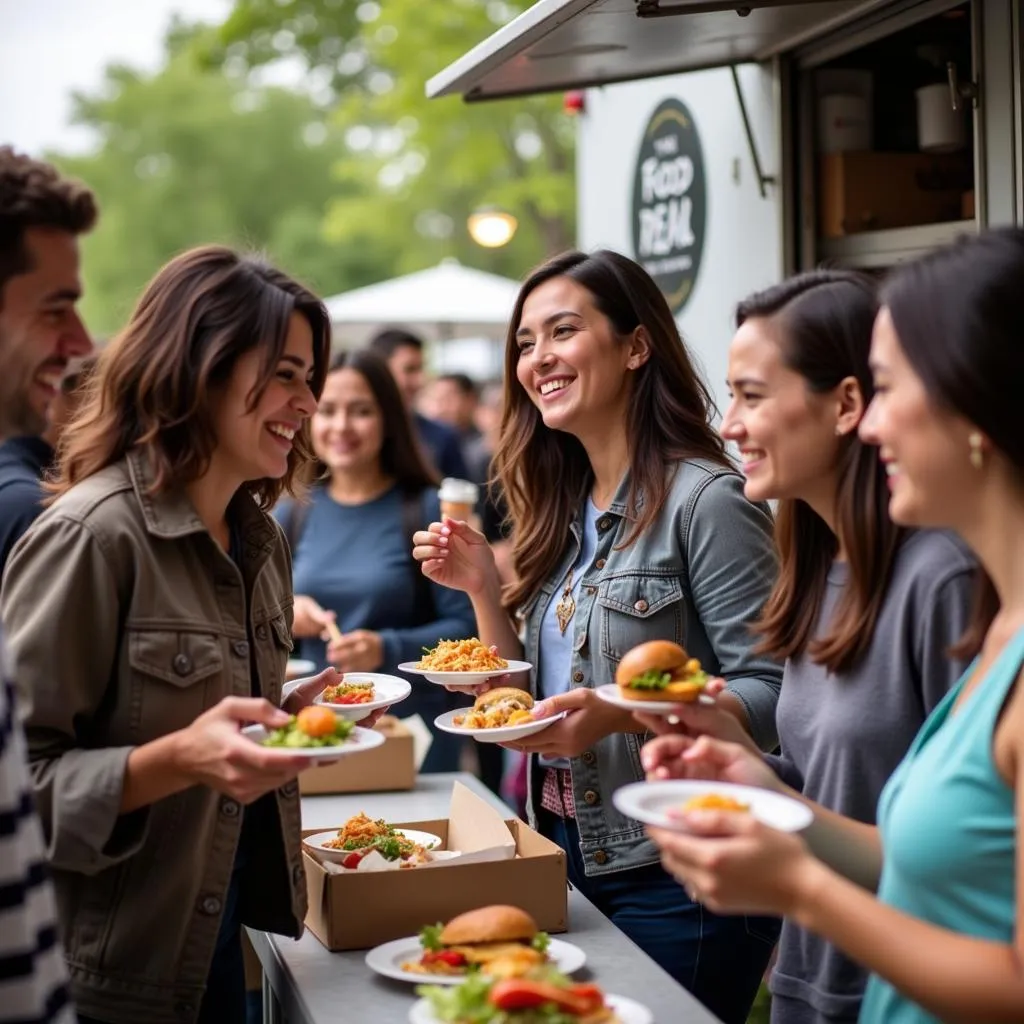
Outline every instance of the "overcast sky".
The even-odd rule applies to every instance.
[[[88,144],[88,134],[68,126],[73,90],[91,91],[101,83],[104,66],[114,61],[150,69],[158,66],[164,32],[175,12],[191,19],[219,21],[230,8],[231,0],[0,0],[0,144],[9,143],[36,156],[46,148],[79,150]]]

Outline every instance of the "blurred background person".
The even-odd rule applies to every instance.
[[[466,373],[445,373],[430,381],[425,391],[429,397],[429,408],[422,408],[426,414],[454,429],[458,435],[465,455],[467,445],[480,435],[474,416],[480,399],[478,384]]]
[[[401,329],[391,328],[377,333],[366,346],[383,358],[397,385],[407,412],[412,421],[414,436],[441,477],[468,479],[459,437],[454,428],[416,412],[417,399],[425,384],[424,343],[417,335]]]
[[[53,447],[43,438],[49,409],[70,360],[90,353],[93,345],[75,309],[82,293],[78,238],[93,228],[98,214],[94,194],[81,183],[65,179],[51,165],[20,154],[9,147],[0,147],[0,375],[4,383],[4,399],[0,407],[0,575],[14,544],[42,511],[41,479],[53,460]]]
[[[325,474],[314,486],[308,504],[286,503],[276,513],[291,542],[294,557],[295,620],[293,628],[300,657],[314,661],[319,669],[331,663],[341,672],[393,672],[399,663],[414,660],[440,640],[473,637],[477,626],[466,595],[427,581],[410,555],[412,534],[439,516],[438,481],[414,441],[402,398],[385,362],[371,350],[342,353],[333,359],[312,425],[313,448]],[[430,729],[434,740],[422,771],[458,771],[461,740],[433,728],[434,718],[455,705],[445,689],[414,676],[412,695],[400,705],[402,716],[419,713]],[[325,642],[323,638],[329,623],[338,628],[342,637]]]

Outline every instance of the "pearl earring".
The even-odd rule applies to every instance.
[[[976,470],[982,470],[984,466],[984,454],[982,444],[982,436],[979,431],[975,431],[970,434],[968,439],[970,448],[970,460],[972,467]]]

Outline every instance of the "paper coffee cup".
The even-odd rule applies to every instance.
[[[442,482],[438,492],[442,517],[468,522],[475,509],[479,493],[477,485],[471,482],[454,478],[445,478]]]

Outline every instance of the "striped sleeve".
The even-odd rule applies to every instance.
[[[26,761],[26,746],[21,724],[16,714],[14,691],[8,677],[0,644],[0,1023],[5,1024],[73,1024],[75,1018],[70,1001],[68,978],[57,931],[55,904],[44,852],[41,826],[35,812]]]

